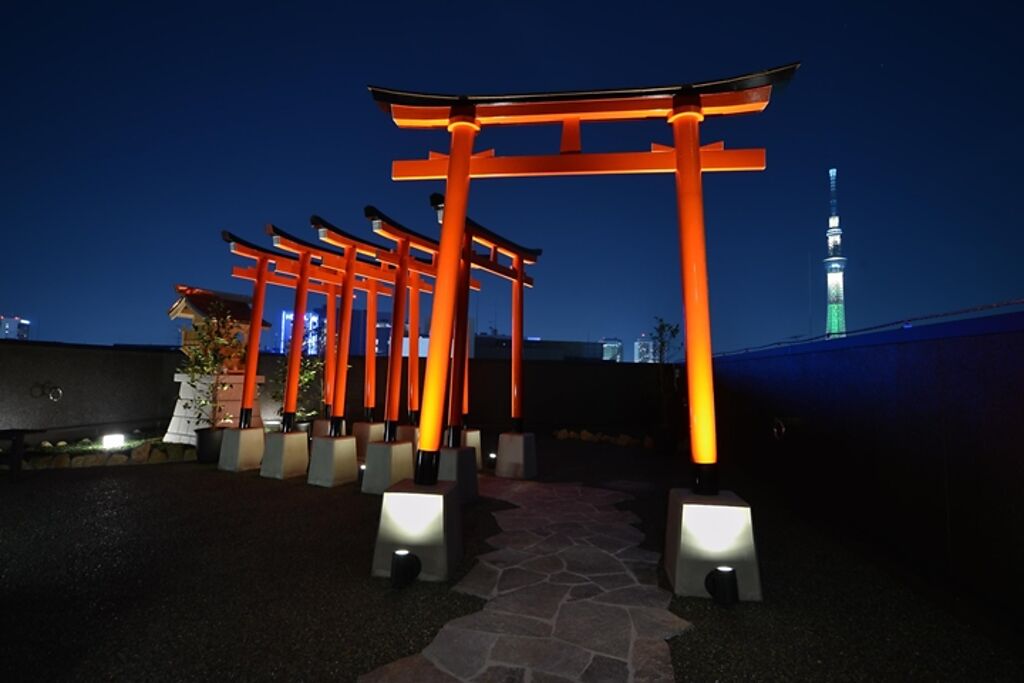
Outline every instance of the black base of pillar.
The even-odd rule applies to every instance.
[[[323,418],[330,419],[332,415],[332,405],[324,402],[323,407]]]
[[[524,433],[524,425],[522,417],[512,418],[512,431],[515,433]]]
[[[461,448],[462,425],[450,425],[445,429],[443,441],[446,448]]]
[[[416,454],[414,477],[414,482],[418,485],[433,485],[437,483],[439,467],[439,451],[426,451],[418,450]]]
[[[284,413],[282,417],[282,432],[289,433],[295,431],[296,413],[292,412],[290,413]]]
[[[694,463],[694,481],[693,492],[702,495],[717,495],[719,492],[718,463],[704,464]]]
[[[240,429],[247,429],[251,427],[252,421],[252,408],[242,408],[240,412],[238,425]]]
[[[365,421],[372,423],[374,422],[374,413],[375,409],[372,407],[364,407],[364,415]]]
[[[419,411],[410,411],[409,413],[410,423],[415,426],[419,427],[419,420],[420,416]]]
[[[397,441],[398,422],[391,420],[385,420],[384,440],[386,442],[393,442]]]
[[[330,422],[328,430],[328,436],[333,437],[337,437],[344,436],[345,428],[345,418],[342,416],[330,417]]]

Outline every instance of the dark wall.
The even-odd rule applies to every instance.
[[[1013,314],[802,345],[774,351],[717,358],[715,364],[723,457],[737,459],[758,475],[772,479],[788,490],[792,500],[817,516],[827,517],[862,536],[888,545],[897,555],[926,573],[954,580],[999,600],[1009,598],[1024,607],[1024,589],[1015,579],[992,584],[990,577],[1024,576],[1024,456],[1020,428],[1024,412],[1024,314]]]

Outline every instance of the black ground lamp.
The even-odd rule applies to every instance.
[[[391,579],[393,588],[402,588],[412,583],[418,576],[421,570],[421,562],[418,556],[405,549],[399,549],[393,552],[391,565]]]
[[[717,604],[728,606],[738,603],[738,592],[737,571],[731,566],[718,566],[706,575],[705,582],[705,588]]]

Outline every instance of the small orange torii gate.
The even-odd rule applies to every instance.
[[[694,490],[700,493],[718,493],[717,456],[702,189],[702,172],[752,171],[765,169],[764,149],[726,150],[723,143],[700,144],[699,125],[706,117],[756,113],[766,109],[774,86],[787,82],[800,65],[794,64],[723,80],[649,88],[481,96],[426,94],[370,86],[371,96],[400,128],[447,130],[451,135],[448,154],[431,152],[426,160],[400,160],[392,163],[393,180],[445,179],[446,205],[442,224],[421,419],[421,440],[416,459],[415,481],[420,484],[436,483],[443,418],[443,408],[459,283],[460,255],[463,251],[470,178],[485,178],[604,174],[675,173],[681,253],[692,458],[696,473]],[[582,153],[582,123],[663,119],[672,127],[674,147],[653,144],[648,152]],[[493,150],[473,154],[475,136],[485,127],[557,123],[561,128],[560,154],[498,157]]]

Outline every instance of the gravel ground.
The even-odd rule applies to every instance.
[[[389,581],[368,576],[381,497],[359,495],[353,485],[329,489],[309,486],[302,480],[272,481],[251,473],[233,475],[216,471],[213,465],[175,464],[22,473],[17,481],[0,474],[0,630],[0,680],[324,680],[353,680],[359,674],[423,649],[446,621],[479,610],[484,600],[449,591],[450,584],[417,583],[399,592],[390,588]],[[499,531],[488,510],[507,509],[509,504],[483,500],[465,514],[466,560],[453,579],[468,571],[476,554],[490,550],[480,540]]]
[[[398,593],[385,580],[368,577],[380,498],[357,494],[354,485],[325,490],[297,480],[282,482],[261,479],[254,473],[233,476],[194,462],[162,465],[0,474],[0,663],[1,680],[346,680],[424,648],[446,621],[481,609],[483,600],[449,591],[450,584],[418,583]],[[725,481],[753,504],[765,601],[722,610],[708,600],[674,598],[671,609],[696,627],[670,642],[677,680],[1024,680],[1021,638],[988,614],[900,570],[873,549],[796,514],[770,490],[735,475]],[[608,445],[540,439],[541,478],[617,488],[638,496],[624,506],[641,516],[646,548],[662,550],[667,490],[686,481],[685,458]],[[465,513],[466,556],[453,581],[470,569],[476,554],[490,550],[481,540],[499,532],[489,512],[509,505],[484,499]]]

